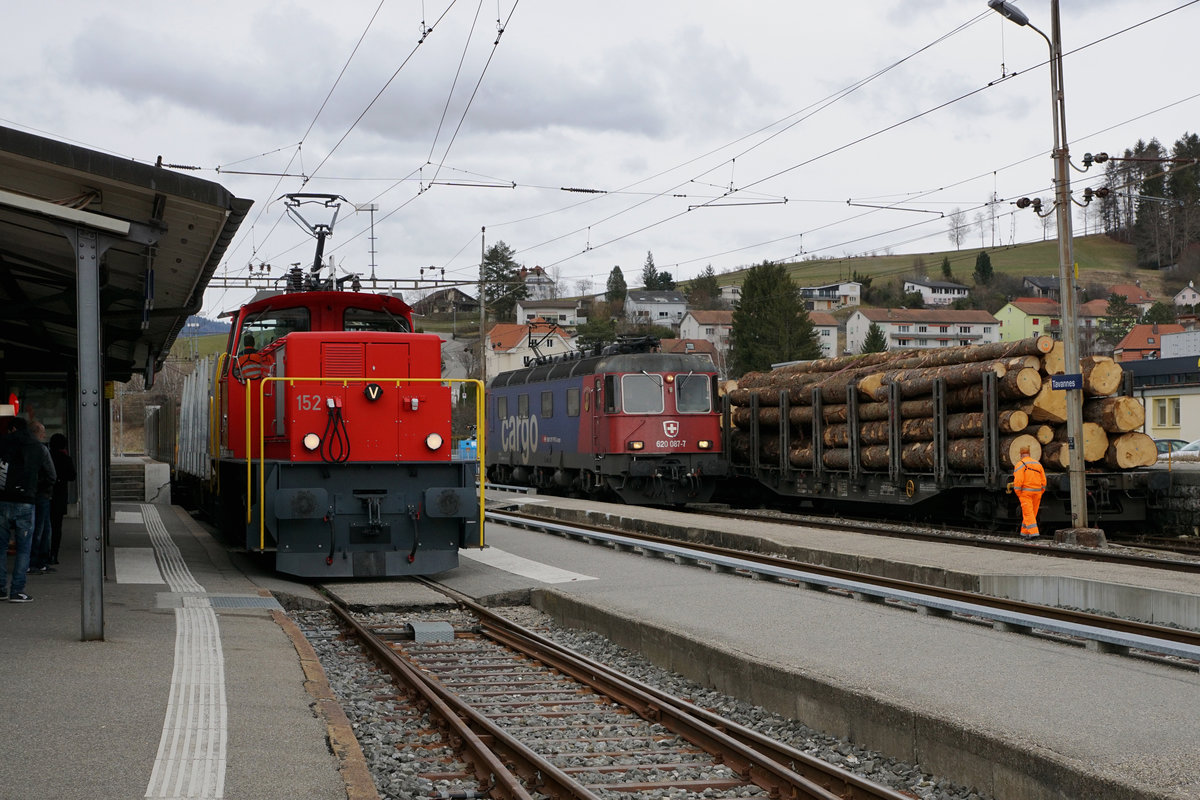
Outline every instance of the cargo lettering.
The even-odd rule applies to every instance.
[[[528,456],[535,452],[539,440],[538,427],[538,417],[532,417],[521,419],[514,416],[510,416],[501,422],[499,431],[500,441],[500,449],[505,451],[522,453]]]

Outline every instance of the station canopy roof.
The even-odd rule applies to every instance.
[[[204,290],[253,202],[235,197],[217,183],[0,126],[0,358],[4,372],[75,372],[78,357],[77,296],[78,260],[69,236],[78,229],[96,232],[107,247],[99,262],[99,313],[102,330],[102,375],[105,380],[123,381],[140,372],[150,385],[189,316],[201,310]]]

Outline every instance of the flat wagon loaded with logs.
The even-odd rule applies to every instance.
[[[1003,492],[1024,445],[1043,463],[1049,479],[1039,518],[1049,523],[1070,521],[1066,391],[1052,389],[1050,376],[1064,374],[1063,344],[1042,336],[1019,341],[846,356],[785,365],[766,373],[749,373],[726,386],[726,449],[734,476],[749,478],[777,494],[797,498],[805,505],[835,509],[854,503],[913,507],[926,515],[1004,523],[1019,519],[1018,504]],[[1081,451],[1085,462],[1090,517],[1103,522],[1144,521],[1152,491],[1152,471],[1139,469],[1156,464],[1155,442],[1141,431],[1145,407],[1128,393],[1120,365],[1107,357],[1082,359],[1084,406]]]

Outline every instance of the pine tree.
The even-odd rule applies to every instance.
[[[687,292],[688,305],[695,309],[713,309],[722,307],[721,289],[712,266],[708,265],[701,274],[690,282]]]
[[[731,372],[736,376],[749,371],[768,370],[772,363],[819,358],[822,354],[819,338],[801,298],[799,290],[788,275],[784,266],[765,261],[760,265],[752,268],[746,273],[738,306],[733,315],[731,358]]]
[[[642,285],[645,290],[655,290],[659,288],[659,274],[655,265],[652,252],[648,251],[642,274]]]
[[[627,285],[620,267],[615,265],[608,278],[605,298],[607,303],[615,309],[623,305],[627,294]]]
[[[985,285],[990,284],[994,276],[994,272],[991,264],[990,257],[986,251],[982,251],[977,255],[974,273],[974,278],[976,283]]]
[[[944,257],[942,262],[941,269],[943,278],[948,281],[953,281],[954,278],[950,261],[948,257]]]
[[[497,321],[508,322],[515,320],[515,308],[518,301],[525,299],[528,295],[528,288],[519,276],[519,266],[513,257],[515,251],[502,241],[501,240],[487,250],[484,257],[484,284],[482,293],[486,307]]]
[[[1100,339],[1114,345],[1118,343],[1128,334],[1139,318],[1138,309],[1128,301],[1126,296],[1114,293],[1109,296],[1105,316],[1100,319]]]
[[[864,354],[869,353],[884,352],[889,349],[883,330],[877,323],[871,322],[867,330],[860,352]]]

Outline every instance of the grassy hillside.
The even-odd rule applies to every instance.
[[[948,256],[955,281],[969,286],[973,285],[972,274],[980,248],[926,253],[812,260],[788,264],[789,274],[799,286],[821,285],[851,279],[855,273],[871,276],[877,286],[894,279],[913,276],[918,265],[923,266],[926,275],[933,279],[942,279],[942,260]],[[1079,285],[1130,283],[1137,279],[1155,297],[1162,297],[1162,277],[1160,272],[1136,269],[1134,247],[1117,242],[1103,235],[1093,235],[1074,239],[1074,256],[1079,268]],[[995,272],[1018,276],[1058,276],[1058,242],[1051,240],[1009,247],[985,248]],[[718,275],[721,285],[741,284],[745,270]]]

